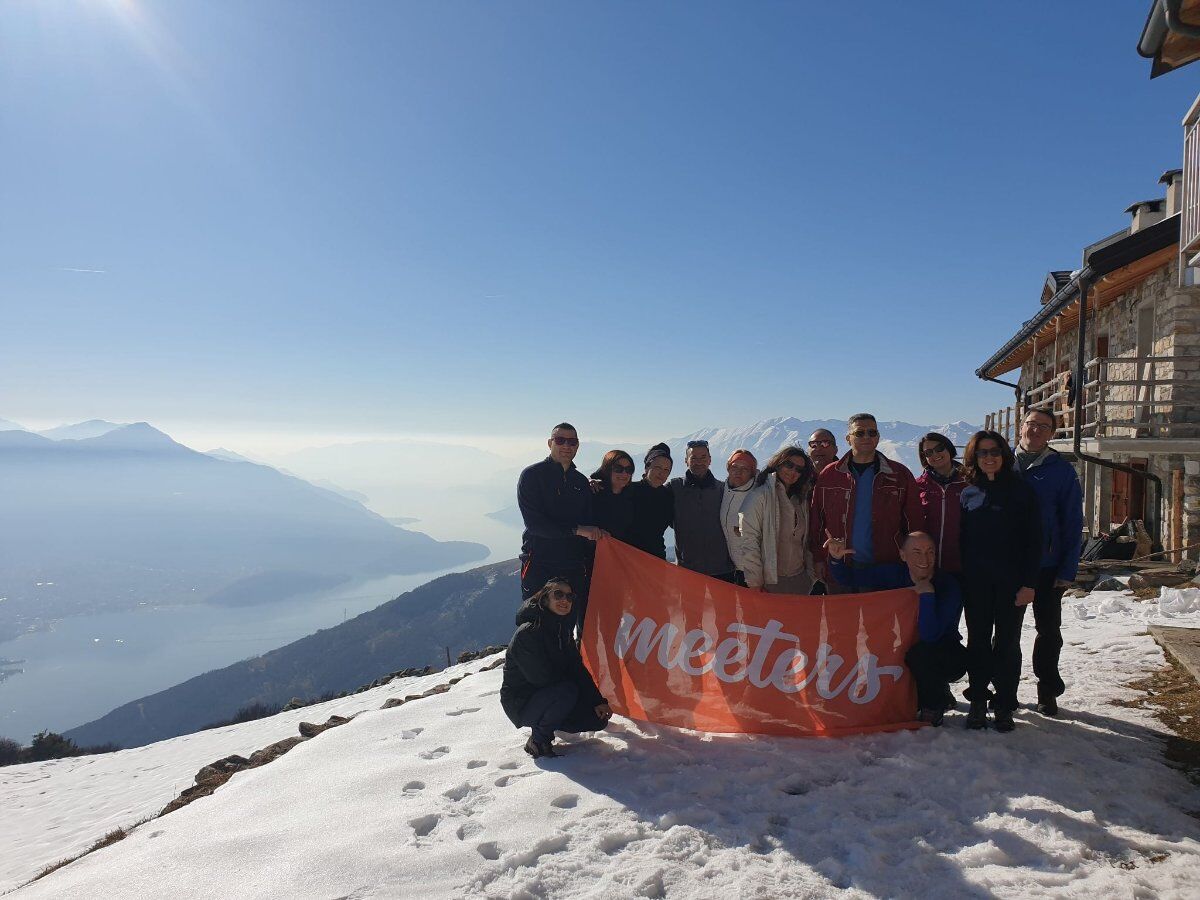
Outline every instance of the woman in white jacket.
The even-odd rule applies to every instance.
[[[757,479],[757,486],[740,511],[741,558],[747,587],[772,593],[809,594],[813,584],[813,562],[808,544],[809,509],[808,485],[814,475],[808,455],[798,446],[788,446],[773,455]]]

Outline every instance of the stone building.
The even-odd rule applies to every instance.
[[[1173,558],[1200,559],[1200,267],[1200,99],[1184,115],[1183,167],[1162,174],[1165,196],[1131,204],[1129,226],[1084,248],[1079,269],[1051,271],[1042,287],[1040,309],[976,371],[977,376],[1014,389],[1014,404],[986,416],[986,425],[1014,439],[1020,413],[1031,406],[1055,411],[1058,427],[1052,445],[1073,460],[1084,487],[1086,528],[1094,535],[1130,518],[1142,520]],[[1200,0],[1152,0],[1137,52],[1152,60],[1152,79],[1200,60]]]
[[[1030,407],[1054,410],[1059,427],[1052,445],[1074,461],[1084,487],[1085,525],[1093,535],[1129,519],[1141,519],[1166,549],[1185,548],[1188,558],[1197,558],[1200,542],[1200,293],[1195,270],[1180,255],[1182,169],[1163,174],[1166,196],[1131,205],[1129,226],[1085,248],[1079,269],[1050,272],[1042,288],[1040,309],[976,371],[977,376],[1015,388],[1014,404],[988,415],[985,423],[1014,441],[1020,412]],[[1081,309],[1085,309],[1082,371],[1079,366]]]

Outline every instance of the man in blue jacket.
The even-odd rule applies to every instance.
[[[547,442],[549,457],[523,470],[518,480],[517,498],[524,525],[520,558],[522,599],[528,600],[554,577],[565,578],[575,592],[575,620],[582,626],[589,583],[589,541],[598,540],[604,533],[592,523],[592,495],[587,478],[575,467],[573,460],[578,451],[579,439],[575,427],[565,422],[554,427]]]
[[[849,584],[853,573],[859,591],[887,590],[908,587],[914,588],[919,598],[918,624],[919,640],[907,652],[905,660],[917,684],[918,702],[918,719],[936,727],[942,724],[945,710],[954,707],[955,701],[948,684],[963,677],[967,668],[967,652],[958,629],[963,603],[959,583],[952,574],[936,571],[937,546],[932,536],[924,532],[911,532],[905,538],[900,549],[901,563],[884,564],[852,572],[842,559],[846,555],[845,542],[829,536],[825,544],[833,576]]]
[[[1033,606],[1036,634],[1032,660],[1034,673],[1038,680],[1038,712],[1052,717],[1058,714],[1057,698],[1065,689],[1059,670],[1059,659],[1063,641],[1061,634],[1061,608],[1063,592],[1075,581],[1082,543],[1082,493],[1074,467],[1048,445],[1057,427],[1053,412],[1041,409],[1030,409],[1023,417],[1018,451],[1016,455],[1018,469],[1037,495],[1041,517],[1044,546]]]

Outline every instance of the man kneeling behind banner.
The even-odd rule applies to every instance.
[[[599,541],[582,644],[583,659],[614,711],[635,719],[710,732],[794,735],[839,735],[914,727],[915,685],[904,664],[905,651],[917,641],[917,601],[909,589],[859,594],[805,597],[766,594],[738,587],[675,566],[614,540]]]

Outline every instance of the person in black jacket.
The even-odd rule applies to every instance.
[[[595,524],[609,535],[621,541],[627,541],[632,530],[635,513],[632,493],[630,489],[635,466],[632,458],[625,451],[614,449],[605,454],[600,467],[591,477],[596,487],[592,500]]]
[[[965,586],[969,688],[965,694],[971,704],[966,723],[967,728],[986,728],[990,681],[995,687],[994,712],[996,730],[1005,732],[1013,730],[1021,662],[1020,634],[1026,607],[1033,601],[1041,559],[1041,522],[1037,498],[1030,486],[1016,473],[1014,456],[1005,439],[994,431],[978,431],[969,441],[963,456],[967,484],[960,496],[962,508],[960,545]]]
[[[631,529],[625,540],[632,546],[665,560],[666,554],[664,535],[667,528],[672,527],[674,518],[674,497],[671,489],[665,486],[672,470],[673,464],[668,445],[660,443],[650,448],[644,459],[644,477],[627,488],[633,502],[634,517]]]
[[[524,747],[532,757],[559,755],[553,744],[555,731],[574,733],[603,730],[613,713],[583,663],[572,635],[572,608],[575,597],[570,584],[562,578],[553,578],[523,604],[517,615],[518,627],[508,647],[504,665],[500,701],[507,716],[518,728],[531,727],[531,735]]]
[[[547,443],[550,452],[546,459],[523,470],[519,478],[517,489],[518,504],[524,523],[520,558],[522,597],[527,599],[540,589],[551,576],[563,576],[573,580],[578,598],[575,618],[582,624],[589,583],[590,541],[598,540],[603,532],[593,523],[592,494],[586,477],[572,463],[580,445],[575,427],[565,422],[555,426]]]

